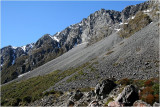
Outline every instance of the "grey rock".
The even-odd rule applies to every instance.
[[[73,107],[75,103],[73,101],[69,100],[67,104],[67,107]]]
[[[160,107],[160,103],[155,102],[153,105],[153,107]]]
[[[106,95],[110,93],[112,89],[113,90],[115,86],[116,88],[116,84],[111,80],[107,79],[105,80],[104,80],[100,83],[97,84],[95,88],[95,92],[97,96],[97,97],[102,99],[106,97]]]
[[[134,102],[133,105],[135,107],[141,107],[139,106],[147,107],[151,107],[150,104],[148,104],[145,102],[141,100],[138,100]]]
[[[99,105],[98,101],[93,101],[87,106],[90,107],[100,107],[100,103]]]
[[[129,86],[126,86],[122,92],[123,93],[119,93],[121,94],[116,98],[116,101],[123,103],[125,106],[132,106],[135,101],[139,99],[138,92],[138,90],[134,87],[136,86],[131,85],[127,85]]]
[[[80,100],[80,99],[83,95],[84,94],[80,92],[82,91],[76,90],[78,91],[75,91],[71,97],[71,98],[73,101],[77,101]]]

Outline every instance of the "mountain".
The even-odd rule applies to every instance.
[[[2,105],[22,106],[26,105],[33,106],[89,106],[97,105],[98,106],[115,105],[128,106],[135,105],[133,106],[141,105],[150,106],[147,104],[156,105],[159,101],[159,86],[158,82],[159,72],[159,20],[159,11],[158,2],[154,1],[147,1],[143,3],[126,7],[122,12],[111,10],[106,10],[102,9],[88,16],[78,23],[70,26],[59,32],[54,35],[46,34],[41,37],[37,42],[20,47],[16,47],[8,46],[1,49],[1,64],[2,68],[1,72],[2,76]]]
[[[120,30],[121,29],[120,34],[122,37],[131,32],[132,31],[126,29],[125,31],[121,30],[127,28],[127,24],[130,19],[131,18],[135,17],[136,13],[140,11],[144,13],[145,13],[146,21],[144,23],[142,19],[142,24],[145,23],[144,26],[140,26],[135,32],[139,30],[151,22],[151,18],[153,20],[157,20],[156,13],[157,6],[154,7],[155,3],[148,1],[143,3],[126,7],[122,12],[112,10],[108,10],[102,9],[94,13],[89,15],[88,17],[83,19],[81,22],[70,26],[64,29],[64,30],[53,35],[46,34],[39,39],[36,43],[27,44],[26,46],[19,47],[15,48],[17,47],[8,46],[1,49],[1,63],[2,79],[2,83],[5,83],[14,79],[18,77],[18,75],[19,75],[32,70],[44,64],[49,61],[50,61],[67,52],[78,45],[79,44],[87,43],[87,46],[91,45],[112,34]],[[129,27],[133,27],[132,30],[135,27],[131,26]],[[141,13],[140,16],[138,17],[141,17]],[[133,31],[132,34],[134,33]]]

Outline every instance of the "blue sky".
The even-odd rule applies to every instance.
[[[134,5],[142,2],[144,1],[2,1],[1,4],[1,47],[8,46],[8,45],[17,46],[22,46],[30,43],[35,42],[42,36],[45,34],[49,34],[53,35],[57,32],[61,31],[71,24],[74,24],[80,22],[83,18],[87,18],[90,14],[95,12],[96,11],[102,9],[100,8],[115,10],[120,11],[129,5]]]

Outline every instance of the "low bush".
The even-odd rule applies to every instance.
[[[30,103],[32,101],[32,97],[30,96],[25,96],[22,101],[28,103]]]
[[[148,103],[149,104],[153,105],[154,102],[159,102],[159,89],[158,78],[151,78],[153,79],[146,80],[144,83],[144,87],[141,91],[139,97],[140,95],[140,99]]]
[[[145,81],[144,85],[147,86],[152,86],[153,84],[152,80],[148,80],[146,81]]]
[[[131,79],[125,78],[120,80],[116,83],[123,85],[128,85],[133,83],[133,80]]]

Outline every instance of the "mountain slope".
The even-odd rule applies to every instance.
[[[47,34],[40,38],[37,42],[32,45],[28,51],[23,51],[28,48],[14,48],[10,46],[2,49],[4,61],[6,63],[4,59],[9,59],[8,65],[9,64],[4,73],[4,64],[2,67],[3,79],[5,84],[2,84],[2,105],[37,105],[50,105],[63,106],[70,101],[71,96],[76,95],[71,92],[67,92],[75,89],[90,90],[92,97],[92,93],[107,92],[102,90],[110,88],[104,88],[104,85],[96,84],[100,81],[109,78],[115,81],[117,79],[116,84],[120,84],[116,88],[112,90],[114,95],[108,96],[106,100],[104,96],[98,95],[92,98],[95,99],[86,99],[85,95],[90,95],[90,93],[83,93],[85,97],[70,103],[78,103],[82,104],[83,99],[87,101],[85,106],[90,105],[94,100],[99,101],[98,103],[104,104],[110,100],[119,101],[112,98],[114,97],[119,99],[120,94],[116,92],[117,88],[119,92],[121,92],[124,86],[134,83],[140,92],[139,98],[152,105],[154,102],[158,102],[158,94],[159,84],[157,84],[159,71],[159,27],[160,23],[157,17],[159,16],[155,2],[147,2],[134,6],[130,6],[124,9],[127,12],[119,12],[104,10],[103,9],[92,14],[86,19],[84,25],[80,23],[71,26],[53,36]],[[14,69],[15,72],[20,69],[25,72],[18,72],[18,73],[10,72]],[[15,49],[19,49],[19,57],[16,57],[16,53]],[[108,13],[112,13],[116,14],[114,18],[114,15],[109,15],[113,17],[107,17]],[[122,20],[123,13],[127,18]],[[102,32],[106,35],[101,36],[100,32]],[[88,36],[82,36],[84,32]],[[108,25],[107,29],[102,26]],[[80,29],[86,26],[85,30]],[[106,23],[103,21],[109,19]],[[126,96],[125,98],[133,99]],[[90,25],[85,25],[87,22]],[[153,99],[151,101],[146,99]],[[11,75],[11,78],[7,75]],[[102,23],[98,25],[101,21]],[[93,92],[93,87],[95,88]]]
[[[127,7],[121,12],[116,11],[112,10],[106,10],[102,9],[88,16],[88,18],[84,18],[81,22],[70,26],[63,30],[63,31],[59,32],[52,36],[52,35],[47,34],[42,37],[35,43],[31,44],[21,47],[16,48],[9,46],[10,47],[5,47],[1,49],[1,59],[2,79],[2,83],[5,83],[12,80],[16,78],[20,75],[35,69],[40,66],[51,60],[56,58],[61,55],[67,52],[77,45],[79,44],[86,43],[87,41],[87,46],[91,45],[112,34],[122,29],[123,25],[124,25],[135,16],[138,11],[142,11],[149,16],[153,20],[155,20],[156,15],[151,13],[155,13],[157,6],[154,2],[150,2],[149,1],[133,6],[129,6]],[[139,29],[137,30],[139,30],[144,27],[144,26]],[[152,10],[150,11],[148,13],[148,10]],[[146,25],[150,23],[150,22],[146,24],[144,25]]]
[[[159,22],[155,22],[150,24],[141,30],[130,37],[125,39],[119,39],[119,37],[116,33],[90,46],[86,47],[85,48],[86,44],[79,45],[68,52],[59,57],[28,73],[22,76],[17,79],[13,80],[11,84],[7,83],[2,86],[2,105],[26,105],[31,102],[36,101],[30,105],[44,105],[42,104],[56,105],[52,102],[55,102],[57,106],[64,105],[68,102],[68,97],[62,101],[61,98],[65,98],[64,95],[69,95],[57,91],[61,91],[65,92],[69,90],[79,89],[88,90],[93,89],[87,87],[95,87],[98,82],[102,79],[107,78],[115,78],[123,83],[119,84],[124,84],[130,81],[130,80],[122,78],[131,78],[137,80],[132,80],[132,82],[138,80],[138,84],[141,86],[142,82],[144,83],[142,79],[154,78],[158,77],[158,73],[159,62],[158,57],[159,49],[158,51],[159,41],[159,36],[158,32],[159,28]],[[66,70],[57,71],[51,72],[56,69],[64,69]],[[145,91],[146,88],[142,87],[141,89]],[[71,67],[76,65],[79,67]],[[50,74],[43,75],[48,72]],[[149,80],[146,84],[150,84]],[[119,86],[123,89],[123,85]],[[53,94],[50,97],[49,93]],[[36,100],[42,98],[42,99],[37,101]],[[87,104],[93,100],[87,102]],[[51,99],[56,98],[57,100]],[[30,78],[34,76],[37,77]],[[156,90],[160,87],[158,86]],[[78,66],[79,64],[82,66]],[[98,56],[95,58],[93,57]],[[65,69],[69,68],[68,70]]]
[[[94,76],[98,75],[102,78],[107,77],[114,77],[118,79],[128,77],[126,78],[147,79],[151,77],[156,77],[155,73],[159,74],[158,73],[158,38],[159,37],[158,30],[158,23],[152,23],[140,31],[136,33],[129,38],[125,39],[120,39],[119,35],[116,33],[88,47],[86,47],[86,44],[82,44],[74,48],[68,52],[57,58],[30,72],[23,76],[16,79],[15,81],[18,81],[40,75],[44,75],[51,72],[55,70],[65,70],[70,68],[79,66],[93,59],[93,62],[97,62],[99,63],[95,65],[91,65],[96,67],[96,73],[92,75],[92,73],[88,74],[93,76],[92,80],[93,78],[94,80]],[[65,89],[65,87],[71,87],[71,84],[67,85],[60,89]],[[72,85],[76,87],[75,83]],[[81,82],[82,84],[87,82]],[[84,72],[86,72],[85,69]]]

